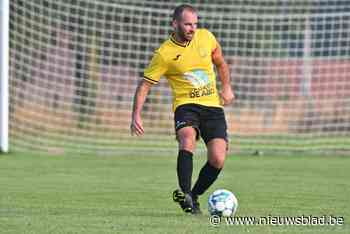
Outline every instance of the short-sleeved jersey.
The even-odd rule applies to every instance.
[[[160,47],[155,52],[149,65],[144,71],[144,79],[153,84],[157,84],[162,76],[166,78],[171,87],[173,95],[173,108],[174,112],[179,105],[191,103],[207,106],[221,107],[218,92],[216,86],[216,77],[212,60],[211,54],[218,47],[218,42],[212,33],[205,29],[197,29],[191,41],[185,44],[181,44],[175,40],[174,35],[171,35],[169,39],[162,43]]]

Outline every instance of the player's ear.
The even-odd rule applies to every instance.
[[[174,30],[177,29],[178,24],[176,20],[174,20],[176,19],[172,20],[171,24]]]

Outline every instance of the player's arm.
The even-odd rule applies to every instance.
[[[212,55],[212,60],[216,67],[219,75],[220,81],[221,79],[222,89],[220,95],[223,103],[221,104],[226,105],[231,104],[234,98],[234,94],[231,87],[230,78],[230,74],[228,65],[225,60],[223,56],[223,54],[220,45],[218,44],[216,48],[213,50]]]
[[[144,134],[144,130],[142,122],[141,113],[144,104],[147,96],[152,85],[152,84],[144,79],[142,80],[141,80],[135,92],[133,105],[132,116],[131,127],[130,125],[132,135],[137,134],[135,135],[140,136]]]
[[[148,67],[144,71],[144,76],[143,80],[139,83],[135,93],[132,113],[131,130],[131,134],[134,135],[140,136],[144,134],[144,130],[142,122],[141,114],[142,108],[145,102],[147,96],[152,85],[157,84],[161,76],[164,75],[167,69],[167,65],[160,54],[156,51],[152,58],[150,63]]]

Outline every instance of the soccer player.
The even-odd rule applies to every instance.
[[[225,61],[219,44],[213,34],[205,29],[197,29],[198,17],[196,9],[189,5],[184,4],[175,8],[172,21],[173,32],[169,37],[155,52],[149,65],[144,71],[144,78],[139,84],[135,93],[132,116],[131,133],[139,136],[144,134],[144,129],[141,117],[141,111],[147,95],[152,85],[157,84],[162,76],[167,79],[172,89],[175,130],[179,148],[177,162],[177,176],[180,189],[173,191],[173,200],[178,203],[185,212],[195,214],[201,214],[198,200],[198,196],[202,195],[215,181],[223,167],[228,147],[227,130],[226,121],[222,105],[229,105],[233,101],[234,95],[230,83],[230,77],[228,65]],[[203,138],[207,148],[207,161],[201,169],[197,180],[192,188],[193,155],[196,145],[196,139]],[[221,92],[219,93],[216,87],[216,77],[213,64],[216,68],[221,82]]]

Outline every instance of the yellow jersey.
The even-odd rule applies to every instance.
[[[206,29],[197,29],[191,41],[187,42],[186,44],[182,44],[176,41],[172,34],[155,52],[149,65],[144,71],[144,79],[153,84],[157,84],[162,76],[166,78],[171,87],[173,96],[173,111],[180,105],[189,103],[198,104],[206,106],[221,107],[220,100],[216,86],[216,77],[212,60],[211,53],[217,48],[218,43],[214,35]]]

